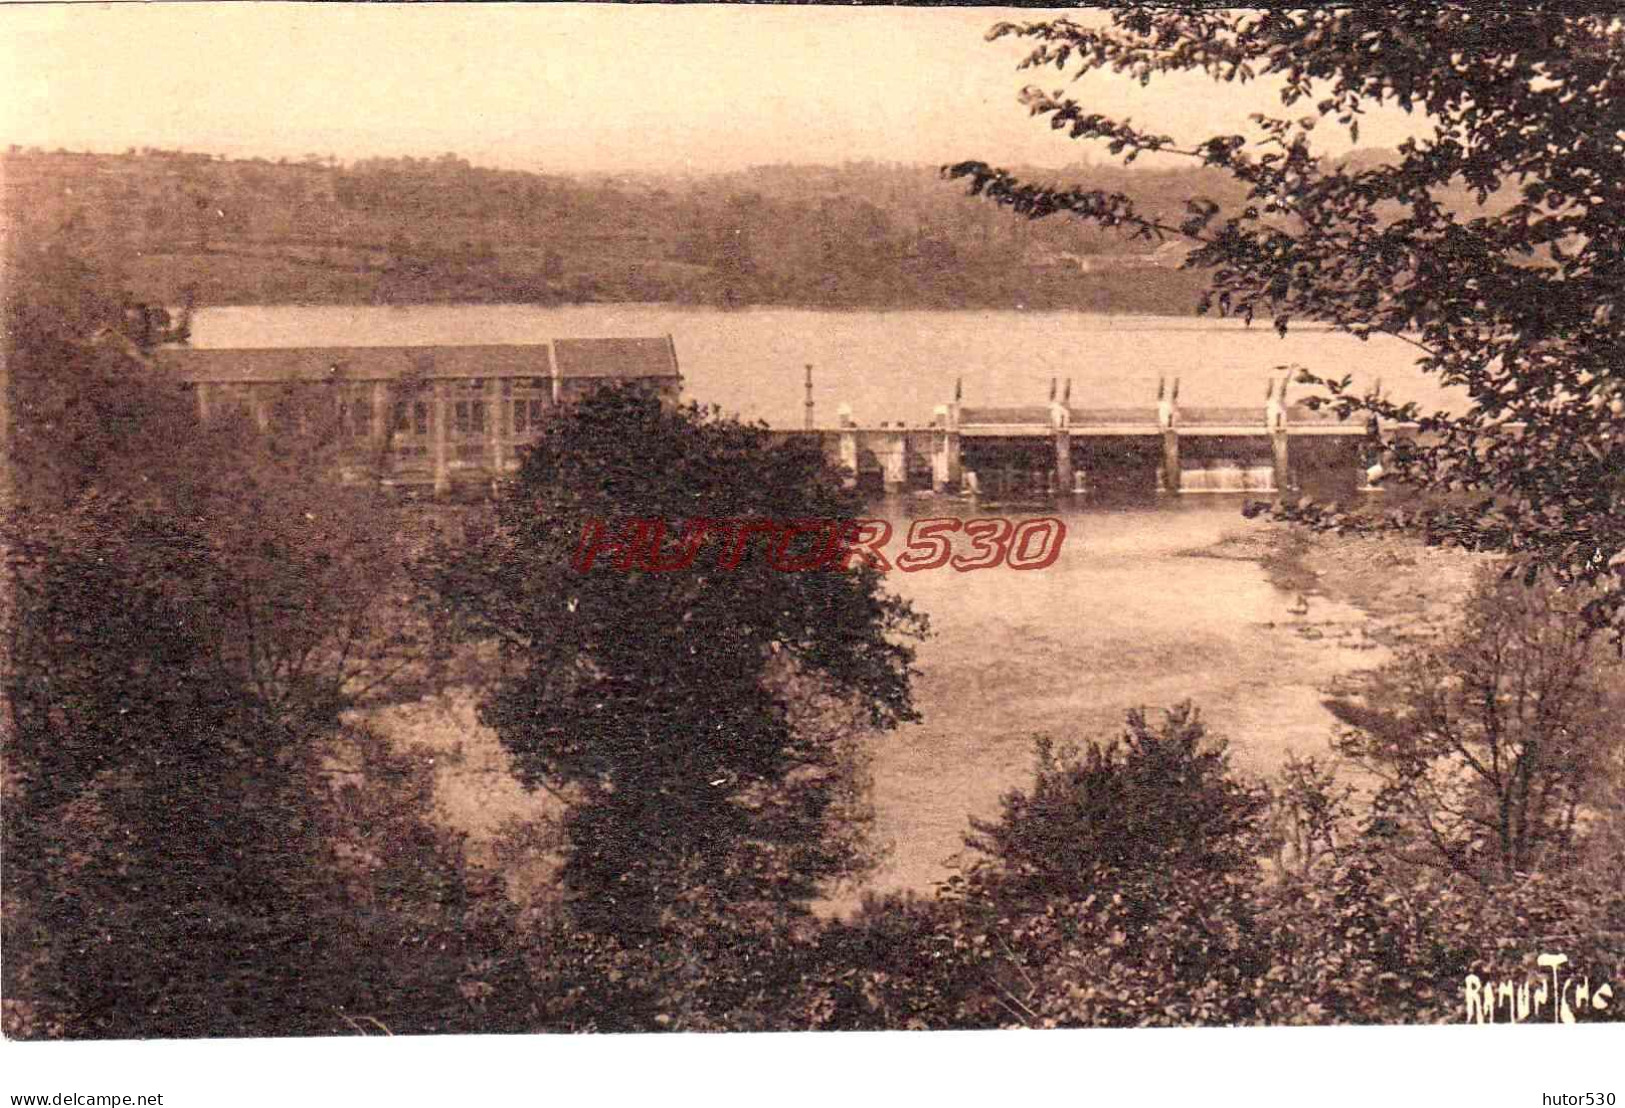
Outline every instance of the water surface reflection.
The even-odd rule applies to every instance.
[[[1359,611],[1316,597],[1309,615],[1294,612],[1299,596],[1272,586],[1258,562],[1213,549],[1228,536],[1263,536],[1271,525],[1241,518],[1239,497],[1166,498],[1061,511],[1069,532],[1060,559],[1048,569],[1021,573],[1002,568],[966,573],[943,570],[890,574],[890,586],[931,616],[935,636],[919,647],[916,697],[925,720],[877,741],[875,771],[878,836],[894,843],[892,856],[871,882],[876,889],[926,888],[947,873],[947,859],[961,849],[967,814],[996,815],[1000,793],[1027,780],[1034,733],[1080,739],[1115,734],[1127,708],[1196,700],[1215,729],[1230,737],[1239,767],[1271,773],[1288,751],[1324,753],[1331,723],[1317,690],[1335,674],[1376,663],[1381,651],[1343,649],[1345,642],[1305,637],[1306,626],[1327,621],[1358,623]],[[924,500],[875,506],[897,529],[891,548],[900,551],[910,516],[1000,514],[1015,518],[1054,511],[972,508],[968,504]]]

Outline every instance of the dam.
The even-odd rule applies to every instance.
[[[780,439],[812,439],[849,482],[886,493],[934,493],[1007,501],[1112,492],[1277,494],[1298,489],[1307,474],[1337,474],[1339,485],[1371,490],[1384,452],[1394,439],[1414,434],[1414,425],[1348,421],[1301,403],[1287,403],[1288,379],[1266,379],[1263,402],[1254,406],[1181,405],[1179,378],[1161,381],[1140,407],[1110,407],[1073,402],[1070,379],[1061,391],[1053,378],[1047,404],[1000,406],[965,402],[962,377],[953,387],[953,397],[920,422],[862,423],[844,403],[831,424],[814,419],[811,367],[807,368],[803,427],[773,429]],[[275,434],[312,421],[306,407],[333,408],[353,458],[355,475],[415,494],[476,495],[517,466],[520,449],[536,436],[549,413],[605,383],[632,383],[652,388],[669,404],[682,399],[686,383],[672,335],[558,339],[506,344],[409,343],[385,346],[157,347],[149,358],[192,391],[201,418],[232,408],[251,415],[263,433]]]
[[[809,393],[807,425],[799,431],[778,432],[786,438],[807,437],[818,439],[827,457],[853,481],[893,492],[926,491],[1001,499],[1062,496],[1133,487],[1169,494],[1232,493],[1274,494],[1299,489],[1304,471],[1339,471],[1361,491],[1373,491],[1381,475],[1381,457],[1395,439],[1415,436],[1415,425],[1340,420],[1334,413],[1286,401],[1288,381],[1267,380],[1264,403],[1255,408],[1236,406],[1180,406],[1178,379],[1160,383],[1155,400],[1140,408],[1096,408],[1071,404],[1071,383],[1057,400],[1053,381],[1048,405],[993,407],[964,404],[959,386],[952,402],[938,405],[926,426],[862,425],[843,404],[834,427],[815,426]]]

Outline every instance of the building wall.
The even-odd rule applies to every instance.
[[[251,421],[262,434],[274,435],[315,434],[337,444],[341,460],[352,472],[401,484],[430,484],[444,492],[456,481],[482,481],[517,468],[520,449],[537,438],[546,420],[560,403],[573,403],[614,379],[601,377],[559,380],[557,400],[552,377],[476,377],[471,376],[382,380],[332,379],[325,381],[192,382],[191,387],[201,419],[239,418]],[[680,379],[649,382],[666,403],[680,400]]]
[[[616,382],[616,378],[591,377],[587,378],[563,378],[560,382],[560,402],[565,403],[575,403],[605,384]],[[681,387],[680,380],[673,378],[652,379],[638,378],[632,382],[653,389],[664,403],[673,404],[680,400]]]

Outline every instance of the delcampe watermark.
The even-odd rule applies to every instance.
[[[1000,567],[1018,571],[1042,570],[1056,564],[1066,537],[1066,525],[1056,517],[1039,517],[1018,521],[1000,517],[914,519],[894,558],[887,554],[895,534],[891,523],[878,519],[835,519],[695,518],[672,522],[656,518],[635,518],[621,521],[587,520],[570,563],[582,574],[602,565],[620,572],[676,572],[694,569],[708,540],[715,554],[702,564],[727,572],[738,570],[752,546],[765,550],[769,567],[781,572],[847,571],[864,564],[884,573],[895,569],[908,573],[947,568],[961,573]],[[966,549],[956,554],[952,536],[962,535]]]

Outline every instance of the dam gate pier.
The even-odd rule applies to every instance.
[[[787,438],[812,437],[850,482],[899,493],[909,491],[968,496],[1070,496],[1114,489],[1170,494],[1241,493],[1272,495],[1298,491],[1305,471],[1341,474],[1360,491],[1379,491],[1382,455],[1396,438],[1415,436],[1415,424],[1379,425],[1338,420],[1335,414],[1284,401],[1288,382],[1269,380],[1264,404],[1257,407],[1181,406],[1178,380],[1160,383],[1155,401],[1139,408],[1094,408],[1070,404],[1071,383],[1058,401],[1053,384],[1049,404],[1026,407],[990,407],[965,404],[959,397],[936,407],[929,425],[858,424],[849,406],[841,406],[836,426],[814,427],[810,398],[806,428],[778,433]]]

